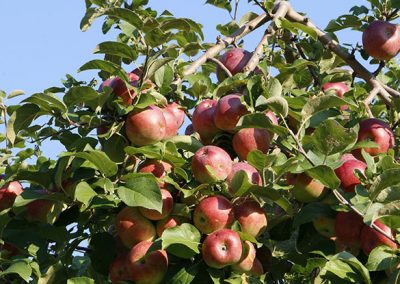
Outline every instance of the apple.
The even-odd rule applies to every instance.
[[[249,270],[249,274],[256,276],[262,276],[264,274],[264,270],[262,262],[257,258],[255,258],[253,264],[253,265],[250,271]]]
[[[21,194],[23,190],[21,183],[17,181],[12,181],[4,184],[0,189],[0,211],[12,207],[13,204],[17,196]]]
[[[354,192],[355,186],[361,183],[361,182],[357,177],[355,174],[355,170],[358,170],[364,173],[367,166],[367,164],[359,160],[355,159],[352,159],[345,161],[339,168],[335,169],[335,173],[338,178],[340,179],[341,183],[341,187],[344,191],[349,192]]]
[[[253,267],[256,256],[256,250],[253,244],[249,241],[245,241],[242,246],[242,256],[240,260],[236,263],[232,265],[232,269],[240,273],[244,273],[250,271]]]
[[[333,218],[325,216],[316,216],[313,221],[313,225],[316,231],[321,235],[327,238],[331,238],[335,236],[336,236],[335,229],[335,218]]]
[[[127,260],[126,265],[128,272],[129,276],[129,280],[133,281],[136,284],[157,284],[162,282],[168,268],[168,258],[167,254],[165,250],[153,250],[148,253],[148,251],[154,242],[148,241],[142,241],[134,246],[130,251],[127,256]]]
[[[33,222],[52,223],[54,222],[57,216],[54,215],[57,202],[55,200],[45,199],[35,199],[26,205],[26,210],[25,214],[26,218],[29,222]],[[47,190],[35,190],[36,193],[45,196],[50,194]]]
[[[234,209],[234,215],[236,219],[239,223],[241,227],[241,231],[252,236],[257,237],[261,235],[265,231],[267,227],[267,215],[265,211],[258,202],[252,199],[247,199],[243,200],[240,200],[235,204]]]
[[[396,249],[397,247],[396,243],[391,240],[385,236],[381,233],[370,227],[366,225],[364,225],[361,231],[360,239],[361,245],[361,247],[365,254],[368,256],[372,250],[378,246],[383,245],[385,245],[393,249]],[[382,223],[378,220],[377,220],[373,223],[376,225],[390,236],[393,236],[391,229]]]
[[[293,185],[291,191],[295,199],[301,202],[306,203],[315,201],[324,196],[327,191],[322,183],[308,176],[306,173],[294,174],[289,173],[287,176],[287,180],[288,184]]]
[[[219,100],[216,106],[214,114],[214,123],[218,128],[229,132],[233,132],[240,118],[244,115],[248,113],[246,106],[241,102],[241,98],[242,94],[238,93],[233,93],[235,94],[230,94],[223,97]]]
[[[395,143],[394,135],[389,125],[382,121],[378,119],[374,118],[368,118],[360,122],[360,126],[358,136],[358,141],[370,140],[376,143],[378,147],[376,148],[369,148],[367,147],[363,148],[365,152],[369,153],[372,157],[382,153],[387,153],[388,150],[394,147]],[[353,152],[357,158],[363,159],[362,158],[360,149],[357,149]]]
[[[174,114],[176,121],[177,126],[178,124],[178,129],[183,124],[185,117],[185,112],[180,104],[179,104],[175,102],[171,102],[173,103],[169,103],[166,107],[167,108]]]
[[[238,162],[233,164],[231,172],[229,174],[226,179],[227,184],[230,191],[230,192],[234,193],[233,191],[232,184],[234,176],[240,171],[244,171],[247,175],[250,183],[261,186],[262,184],[262,179],[256,168],[245,162]]]
[[[131,112],[128,116],[126,120],[126,134],[131,143],[136,146],[142,146],[154,144],[160,141],[164,138],[166,131],[166,123],[165,118],[161,110],[157,106],[153,105],[142,110],[138,110]]]
[[[338,212],[335,219],[335,230],[338,241],[346,247],[355,248],[359,248],[360,244],[360,237],[361,231],[364,226],[363,218],[353,211],[347,212]]]
[[[111,264],[109,269],[109,273],[110,279],[112,284],[117,284],[123,281],[128,281],[129,279],[129,274],[128,274],[126,262],[127,262],[127,256],[124,254],[120,254],[115,258]]]
[[[363,33],[362,38],[363,47],[366,53],[372,57],[379,60],[389,60],[395,56],[396,56],[400,49],[400,32],[398,26],[389,22],[385,21],[378,20],[369,24],[369,25]]]
[[[131,105],[133,100],[136,96],[137,95],[134,90],[130,90],[127,86],[126,84],[120,77],[116,76],[110,83],[109,86],[113,89],[113,93],[117,96],[120,97],[125,105]],[[127,74],[129,81],[130,85],[137,87],[138,83],[140,79],[139,76],[134,73],[129,73]]]
[[[251,58],[252,57],[252,53],[240,48],[232,48],[220,57],[220,62],[230,71],[232,75],[234,75],[243,71],[243,69]],[[219,81],[223,81],[227,76],[227,75],[224,70],[221,69],[219,65],[217,65],[216,73]]]
[[[322,90],[324,93],[333,90],[338,97],[343,98],[344,94],[348,92],[349,90],[349,89],[348,85],[344,82],[327,82],[322,85]],[[348,109],[348,105],[343,105],[339,107],[342,110],[346,110]]]
[[[242,160],[246,160],[248,153],[254,150],[258,150],[264,153],[268,152],[270,145],[271,136],[267,130],[258,128],[243,128],[236,133],[233,138],[232,143],[234,150],[238,156]]]
[[[154,226],[151,221],[145,218],[140,212],[138,208],[130,207],[126,207],[117,214],[115,221],[115,226],[117,233],[120,238],[122,242],[127,248],[131,248],[138,243],[142,241],[150,241],[154,239],[156,235],[156,231]]]
[[[183,123],[185,114],[183,110],[181,110],[179,105],[176,103],[170,103],[172,104],[169,104],[165,107],[160,109],[163,113],[166,123],[166,129],[164,139],[167,139],[173,137],[177,135],[178,130],[182,124]]]
[[[174,227],[183,223],[182,219],[184,218],[177,216],[169,216],[161,220],[159,220],[156,224],[156,231],[158,236],[161,237],[163,232],[167,229],[170,228]]]
[[[114,79],[115,78],[109,78],[107,79],[101,83],[98,89],[98,92],[102,92],[104,87],[110,87],[111,83]]]
[[[210,267],[219,269],[239,262],[242,256],[242,245],[240,237],[238,233],[230,229],[221,229],[210,234],[206,237],[202,245],[202,256],[205,263]]]
[[[194,155],[191,164],[194,177],[198,182],[203,183],[209,183],[221,181],[225,180],[231,171],[232,169],[232,161],[229,155],[226,151],[219,147],[215,146],[202,146]]]
[[[193,113],[192,118],[192,123],[194,131],[200,135],[201,141],[205,144],[210,144],[215,136],[222,131],[215,125],[214,120],[214,115],[217,103],[217,100],[210,99],[206,99],[199,103],[196,107]]]
[[[138,168],[138,172],[143,173],[150,173],[154,175],[157,178],[161,180],[169,173],[170,173],[172,168],[171,164],[168,163],[160,160],[150,159],[148,159],[144,161],[146,162],[141,163]],[[165,188],[165,183],[161,181],[158,181],[158,183],[161,188]]]
[[[220,229],[227,228],[231,226],[234,220],[234,214],[233,207],[230,201],[225,197],[221,195],[214,195],[201,200],[194,210],[193,215],[193,222],[197,229],[199,229],[202,233],[207,234],[211,233]]]
[[[163,219],[167,217],[171,212],[173,208],[173,198],[171,194],[168,190],[164,189],[161,189],[162,199],[162,203],[163,203],[162,207],[162,211],[161,213],[155,210],[141,207],[139,209],[140,213],[145,217],[151,220],[155,220],[155,221]]]

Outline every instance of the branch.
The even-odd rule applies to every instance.
[[[219,60],[215,58],[212,57],[207,59],[207,60],[211,61],[217,64],[228,76],[228,77],[232,77],[232,74],[226,66]]]

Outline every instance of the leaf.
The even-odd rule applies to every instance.
[[[366,264],[366,268],[371,271],[380,271],[388,269],[392,269],[398,265],[400,261],[400,259],[392,249],[389,249],[385,246],[378,246],[372,250],[368,257],[368,260]]]
[[[373,202],[375,200],[381,191],[387,188],[392,186],[399,185],[400,183],[400,169],[389,169],[381,174],[377,177],[369,188],[368,190],[370,198]]]
[[[381,216],[385,216],[381,219],[383,219],[384,223],[390,227],[395,229],[400,228],[400,200],[397,200],[386,204],[381,208],[379,210],[378,215]]]
[[[320,165],[313,168],[309,169],[306,170],[307,175],[319,181],[325,186],[329,188],[334,189],[338,188],[340,184],[340,181],[335,174],[332,168],[329,167],[324,165]]]
[[[194,279],[198,273],[199,271],[199,263],[196,263],[196,264],[188,266],[183,267],[172,277],[168,283],[191,284]]]
[[[145,78],[143,80],[148,79],[153,77],[156,71],[166,64],[167,64],[173,60],[175,59],[171,57],[166,57],[164,58],[158,59],[153,61],[149,63],[149,67]]]
[[[231,12],[232,8],[229,0],[207,0],[206,3],[206,4],[210,4],[216,7],[224,9],[230,12]]]
[[[272,124],[272,123],[268,117],[263,113],[252,113],[254,114],[249,114],[242,116],[237,124],[237,129],[248,128],[261,128],[266,129],[275,133],[282,137],[284,137],[288,135],[287,131],[284,127],[277,125]]]
[[[166,229],[163,233],[161,237],[162,243],[162,248],[167,250],[173,246],[179,245],[179,247],[185,246],[188,250],[181,250],[184,252],[178,256],[185,258],[191,258],[196,254],[200,254],[199,247],[200,243],[201,235],[197,228],[192,225],[188,223],[184,223],[184,224],[170,228]],[[176,251],[180,251],[177,249],[173,251],[176,255]]]
[[[263,105],[267,106],[273,110],[275,112],[274,113],[282,115],[284,117],[286,117],[288,115],[289,109],[288,103],[285,98],[278,96],[273,96],[264,100],[263,101]],[[259,98],[265,98],[260,96]],[[259,106],[259,104],[256,104],[256,106]],[[257,102],[258,103],[259,103],[258,99]]]
[[[355,257],[351,254],[345,251],[338,254],[331,258],[331,260],[338,259],[339,259],[349,264],[356,269],[363,278],[366,284],[371,284],[371,280],[370,277],[369,272],[365,266]]]
[[[90,258],[91,263],[94,269],[98,272],[104,275],[108,275],[110,265],[115,257],[115,252],[116,246],[114,237],[110,234],[106,232],[101,232],[91,235],[89,246],[90,250],[88,254]]]
[[[170,89],[170,86],[174,78],[173,69],[168,65],[164,65],[158,69],[155,73],[154,75],[155,83],[162,89]]]
[[[29,260],[22,259],[18,259],[14,261],[13,261],[9,267],[5,270],[2,272],[0,272],[0,276],[2,276],[10,274],[18,274],[24,281],[28,283],[30,279],[32,273],[32,269],[28,262]]]
[[[275,78],[271,78],[268,82],[265,91],[265,97],[271,97],[280,96],[282,95],[282,91],[283,89],[281,84],[279,80]]]
[[[75,192],[74,196],[77,201],[81,202],[87,207],[94,196],[98,195],[97,194],[91,187],[88,183],[84,182],[80,182],[80,183],[76,185]]]
[[[129,82],[129,80],[127,76],[125,71],[118,65],[114,63],[108,61],[96,59],[88,62],[81,66],[78,70],[78,72],[80,72],[88,70],[101,70],[103,71],[119,77],[125,82]]]
[[[10,99],[18,96],[25,95],[25,92],[22,90],[18,90],[20,89],[16,90],[15,90],[11,92],[8,96],[8,99]]]
[[[41,110],[52,114],[54,110],[58,110],[62,113],[66,113],[67,111],[67,107],[58,97],[51,93],[37,93],[22,101],[32,103],[40,107]]]
[[[80,25],[80,29],[84,32],[89,29],[92,24],[96,18],[102,15],[102,11],[101,13],[100,10],[96,8],[88,8],[84,16],[81,21]]]
[[[107,41],[101,43],[97,45],[94,51],[95,54],[100,54],[98,53],[112,55],[121,57],[122,58],[126,58],[131,60],[135,60],[138,56],[134,49],[126,44],[119,42]]]
[[[92,279],[87,277],[74,277],[76,278],[71,278],[67,280],[67,284],[93,284],[96,282]]]
[[[304,106],[301,112],[302,117],[303,121],[307,121],[310,117],[319,112],[326,109],[335,107],[339,107],[339,106],[348,104],[350,103],[342,99],[335,95],[325,95],[323,96],[310,98]]]
[[[311,222],[316,218],[322,216],[330,217],[334,218],[335,214],[333,210],[331,209],[329,205],[323,203],[317,202],[312,202],[303,207],[298,214],[297,213],[294,219],[293,226],[294,227],[298,227],[303,224],[310,222]]]
[[[96,109],[97,106],[102,106],[108,96],[103,96],[97,92],[92,88],[87,86],[75,86],[77,87],[72,87],[66,94],[63,98],[64,101],[67,106],[76,106],[82,104],[86,105],[92,108],[92,109]]]
[[[239,73],[231,77],[226,78],[224,81],[222,81],[214,91],[214,95],[217,97],[221,97],[229,93],[237,91],[240,88],[246,85],[248,80],[246,75]]]
[[[247,174],[244,170],[239,170],[234,176],[231,183],[231,186],[235,195],[235,196],[239,196],[239,197],[247,194],[251,189],[251,188],[255,185],[251,183]]]
[[[124,177],[125,186],[121,186],[117,188],[117,193],[121,200],[127,205],[132,207],[137,206],[155,210],[161,213],[162,209],[162,198],[159,186],[153,174],[131,174]]]
[[[93,151],[84,152],[80,152],[73,154],[69,154],[70,156],[74,156],[78,158],[81,158],[88,161],[94,165],[97,169],[107,177],[111,177],[117,173],[118,167],[113,161],[109,159],[105,153],[99,150],[91,150]]]
[[[129,146],[125,147],[124,151],[128,154],[130,155],[134,155],[141,154],[145,156],[150,159],[162,159],[164,150],[161,143],[157,143],[155,144],[139,147]]]
[[[293,22],[288,20],[284,18],[279,18],[276,22],[278,26],[288,30],[296,34],[299,34],[298,31],[299,30],[305,33],[311,37],[315,40],[319,39],[318,38],[317,32],[313,29],[299,22]]]
[[[103,14],[112,17],[122,20],[130,24],[135,27],[140,28],[141,28],[143,24],[143,20],[140,18],[138,14],[131,10],[125,8],[121,8],[113,7],[115,8],[110,8],[104,11]]]
[[[25,104],[15,110],[11,115],[7,125],[7,137],[13,145],[16,139],[16,136],[20,130],[26,129],[38,115],[40,109],[37,105],[33,104]]]

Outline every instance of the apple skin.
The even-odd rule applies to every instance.
[[[134,246],[130,251],[127,256],[127,260],[126,265],[130,278],[136,284],[157,284],[162,282],[168,268],[168,258],[167,254],[165,250],[155,250],[147,253],[153,242],[149,241],[142,241]]]
[[[127,248],[131,248],[138,243],[142,241],[150,241],[154,239],[156,235],[156,231],[154,226],[151,221],[145,218],[139,211],[139,209],[131,207],[126,207],[120,211],[116,217],[115,222],[115,226],[117,233],[120,238],[122,242]]]
[[[266,230],[267,226],[267,215],[263,208],[259,204],[258,202],[252,199],[247,199],[243,201],[239,200],[239,201],[234,207],[234,214],[236,219],[239,223],[241,227],[241,231],[254,237],[258,237]]]
[[[361,231],[364,226],[363,218],[353,211],[347,212],[338,212],[335,219],[335,230],[337,238],[341,244],[347,247],[354,248],[359,248],[360,244],[360,237]]]
[[[161,110],[156,106],[152,105],[143,110],[135,111],[130,113],[127,118],[126,123],[126,133],[128,138],[133,145],[138,146],[142,146],[154,144],[164,139],[165,134],[166,130],[166,123],[165,118]]]
[[[372,157],[382,153],[387,153],[388,150],[394,147],[395,143],[394,135],[389,125],[382,121],[378,119],[374,118],[368,118],[360,122],[360,127],[358,135],[358,142],[365,140],[370,140],[378,144],[378,148],[363,148],[365,152],[369,153]],[[362,159],[361,150],[357,149],[352,152],[357,158]]]
[[[233,93],[235,94],[230,94],[223,97],[218,101],[214,114],[214,123],[219,129],[224,130],[230,132],[234,132],[235,127],[239,120],[242,116],[248,113],[246,106],[241,102],[241,98],[242,94],[238,93]]]
[[[215,136],[222,131],[215,125],[214,120],[214,115],[216,107],[218,101],[211,99],[206,99],[199,103],[196,107],[193,113],[192,118],[192,123],[194,131],[200,135],[201,141],[205,144],[210,144]]]
[[[232,48],[220,57],[220,62],[230,71],[232,75],[234,75],[243,71],[243,69],[246,65],[252,56],[252,53],[243,49],[239,48]],[[224,70],[223,70],[217,65],[216,73],[219,81],[223,81],[227,76]]]
[[[221,229],[210,234],[206,237],[202,245],[202,254],[204,262],[210,267],[219,269],[239,262],[242,256],[242,244],[238,233],[230,229]]]
[[[192,170],[194,177],[198,182],[203,183],[209,183],[221,181],[225,180],[231,171],[232,169],[232,161],[229,155],[226,151],[219,147],[215,146],[204,146],[197,150],[192,159]],[[208,167],[212,168],[212,172],[208,170]]]
[[[4,184],[0,189],[0,211],[12,207],[13,204],[17,196],[21,194],[23,190],[21,183],[17,181],[12,181]]]
[[[113,90],[114,94],[122,99],[124,104],[128,106],[132,104],[133,100],[137,95],[134,91],[135,90],[129,90],[125,83],[120,77],[116,76],[110,83],[109,85]],[[136,88],[140,79],[139,76],[134,73],[129,73],[127,74],[129,81],[129,83]]]
[[[345,161],[339,168],[335,169],[335,173],[338,178],[340,179],[341,183],[341,187],[344,191],[349,192],[354,192],[355,188],[355,186],[361,183],[361,182],[357,177],[355,174],[355,170],[358,170],[364,173],[367,166],[367,164],[359,160],[354,159],[350,159],[350,160]]]
[[[161,189],[162,199],[162,203],[163,203],[162,207],[162,211],[160,214],[158,211],[150,209],[140,207],[139,210],[142,215],[147,218],[155,221],[163,219],[167,217],[171,212],[173,208],[173,198],[171,194],[168,190],[164,189]]]
[[[267,153],[269,149],[271,137],[268,131],[264,129],[254,128],[243,128],[236,133],[233,138],[232,143],[234,150],[238,156],[242,160],[246,160],[248,153],[254,150],[259,150],[264,153]]]
[[[322,91],[325,93],[331,90],[334,90],[336,95],[341,98],[343,98],[344,94],[348,92],[349,90],[349,89],[348,85],[344,82],[327,82],[322,85]],[[348,105],[343,105],[339,107],[342,110],[346,110],[349,108]]]
[[[366,225],[364,225],[361,231],[360,239],[361,245],[361,247],[365,254],[368,256],[372,250],[378,246],[383,245],[389,246],[390,248],[394,249],[398,248],[397,247],[396,243],[389,239],[379,232],[372,228]],[[391,229],[382,223],[378,220],[377,220],[373,223],[376,225],[381,229],[390,235],[393,236]]]
[[[264,273],[263,265],[261,261],[257,258],[255,258],[253,264],[253,265],[250,271],[249,270],[249,274],[256,276],[262,276]]]
[[[231,226],[234,220],[234,212],[233,207],[230,201],[225,197],[221,195],[214,195],[201,200],[194,210],[193,215],[193,222],[197,229],[199,229],[202,233],[207,234],[211,233],[220,229],[227,228]]]
[[[327,238],[331,238],[335,236],[336,235],[335,230],[335,218],[331,218],[326,216],[317,216],[313,221],[313,225],[317,232],[321,235]]]
[[[162,180],[167,174],[171,172],[172,167],[169,163],[159,160],[149,159],[139,165],[138,170],[138,172],[143,173],[150,173],[154,175],[157,179],[159,179],[158,183],[161,188],[165,188],[166,184]]]
[[[261,186],[262,184],[262,179],[256,168],[245,162],[238,162],[233,164],[231,172],[229,174],[226,179],[227,184],[230,192],[233,193],[232,182],[234,177],[239,171],[243,171],[247,174],[249,181],[253,184]]]
[[[185,112],[180,104],[179,104],[175,102],[171,102],[173,103],[169,103],[166,108],[170,109],[171,111],[174,115],[176,120],[176,124],[178,125],[178,129],[183,124],[185,117]]]
[[[389,60],[395,56],[399,52],[400,46],[400,32],[398,26],[389,22],[383,21],[378,20],[371,23],[363,33],[362,37],[363,47],[366,53],[376,59],[381,60]]]
[[[182,219],[184,219],[184,218],[177,216],[169,216],[161,220],[159,220],[156,224],[156,231],[158,236],[161,237],[163,232],[167,229],[170,228],[177,226],[183,223]]]
[[[173,137],[177,135],[178,130],[182,124],[183,123],[185,114],[183,110],[181,110],[179,105],[176,103],[172,103],[170,104],[169,104],[165,107],[160,109],[163,113],[166,123],[166,129],[164,139],[167,139]]]
[[[296,200],[305,203],[311,202],[315,201],[324,196],[327,191],[324,186],[319,182],[310,177],[306,173],[294,174],[289,173],[287,176],[287,180],[288,184],[293,185],[291,191]]]
[[[254,264],[254,263],[256,256],[256,250],[253,244],[249,241],[245,241],[242,246],[242,256],[240,260],[236,263],[232,265],[232,269],[240,273],[245,273],[251,270]]]
[[[129,279],[129,275],[127,269],[127,256],[124,254],[120,254],[115,258],[111,264],[109,269],[109,273],[110,279],[112,284],[117,284],[123,281],[128,281]]]

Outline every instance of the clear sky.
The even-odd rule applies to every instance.
[[[42,91],[51,86],[61,86],[61,80],[68,73],[81,80],[90,80],[97,72],[85,72],[77,74],[76,70],[83,64],[89,60],[102,57],[91,53],[98,43],[108,40],[114,40],[116,33],[103,35],[101,31],[102,20],[97,20],[94,25],[85,33],[80,31],[79,24],[85,10],[84,0],[48,0],[26,1],[12,1],[0,0],[0,89],[10,92],[16,89],[23,89],[27,95]],[[226,11],[204,4],[205,0],[150,0],[151,6],[161,12],[166,9],[177,16],[190,18],[203,24],[207,42],[214,42],[218,33],[214,27],[219,23],[226,23],[231,19]],[[354,0],[321,1],[315,0],[292,0],[292,4],[297,11],[306,13],[312,21],[322,28],[326,26],[329,20],[345,13],[354,5],[364,5],[369,7],[368,1]],[[352,33],[347,31],[339,34],[340,42],[354,43],[361,42],[361,33]],[[260,32],[246,39],[246,48],[250,50],[257,42],[257,35],[260,36]],[[239,9],[239,16],[246,14],[247,0],[241,0],[242,4]],[[260,9],[253,7],[253,12],[262,13]]]

